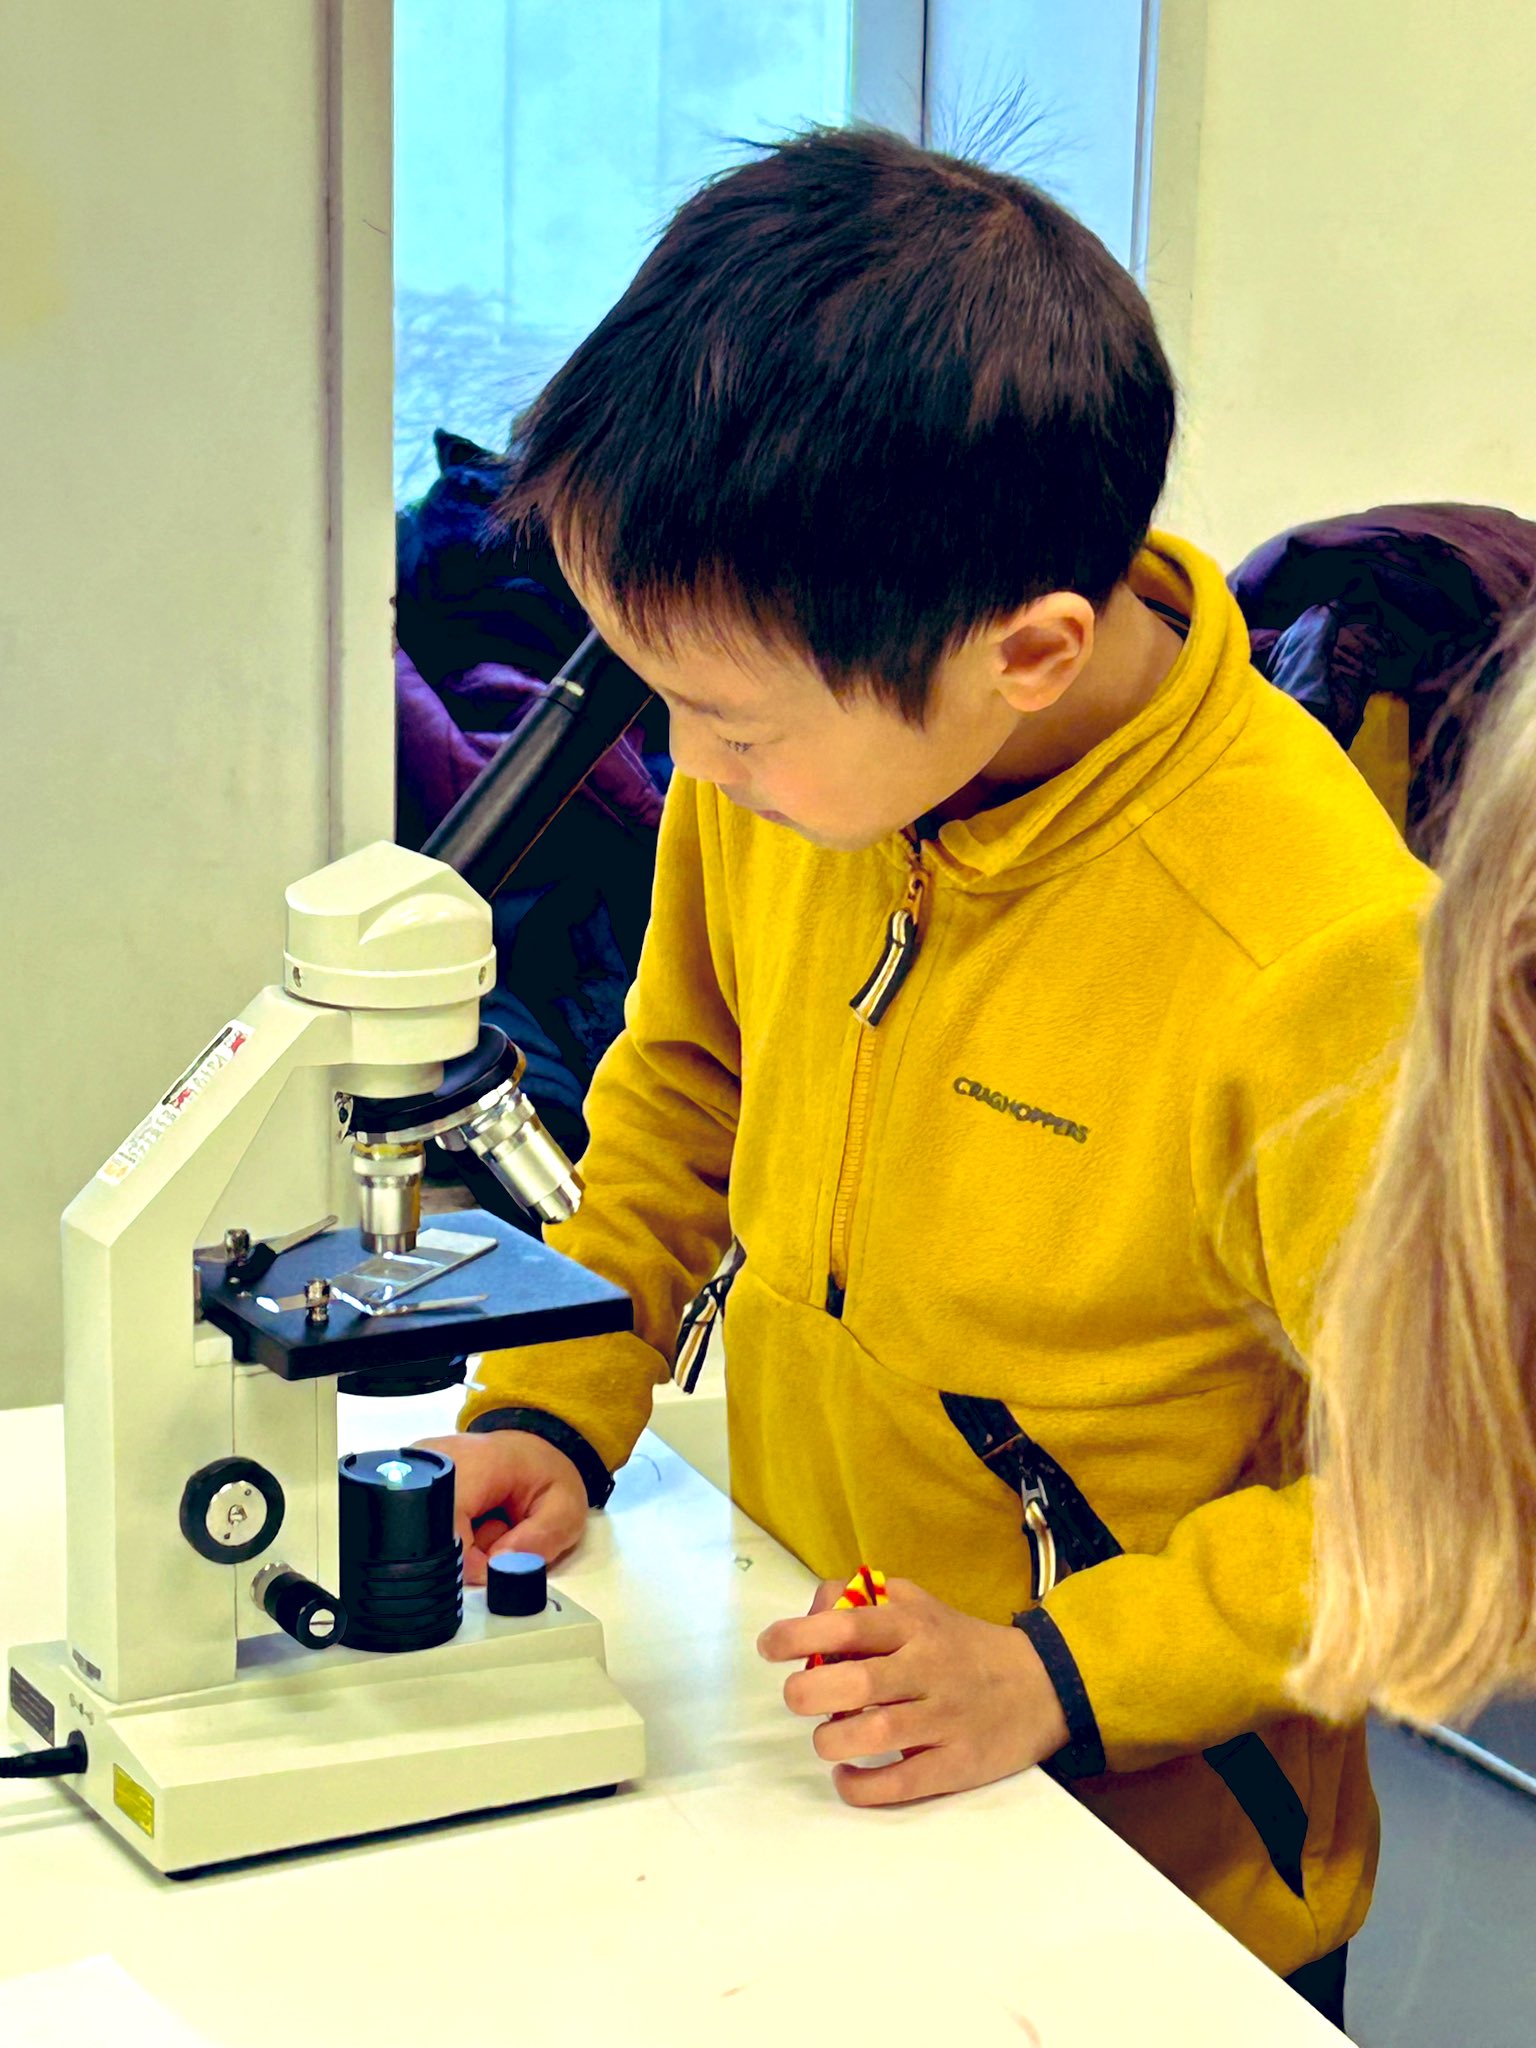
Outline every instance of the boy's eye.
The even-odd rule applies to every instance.
[[[727,739],[722,742],[727,749],[735,754],[745,754],[751,751],[754,743]]]

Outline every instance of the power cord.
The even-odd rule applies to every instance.
[[[76,1731],[63,1746],[36,1751],[23,1752],[7,1757],[0,1757],[0,1779],[38,1779],[64,1776],[84,1772],[88,1762],[88,1750],[83,1736]]]

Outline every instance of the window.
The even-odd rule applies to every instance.
[[[702,178],[740,157],[743,143],[849,117],[850,0],[776,0],[762,7],[733,0],[396,0],[396,495],[408,499],[431,481],[433,428],[444,425],[494,448],[504,446],[510,420],[621,292],[671,212]]]
[[[500,449],[514,415],[621,292],[673,209],[702,178],[738,159],[746,145],[813,123],[870,118],[939,147],[957,147],[1035,179],[1079,213],[1125,262],[1135,254],[1144,87],[1143,30],[1151,0],[727,0],[395,0],[396,502],[419,496],[435,472],[431,435],[438,426]]]
[[[1136,270],[1141,262],[1142,153],[1140,143],[1149,110],[1149,49],[1156,29],[1156,6],[1145,0],[930,0],[926,11],[925,138],[934,147],[955,146],[1032,179],[1067,206],[1097,234],[1121,262]],[[965,147],[975,134],[986,138],[981,148]]]

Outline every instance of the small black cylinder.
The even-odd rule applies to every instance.
[[[618,739],[650,700],[649,687],[610,651],[595,632],[588,635],[501,748],[426,841],[421,851],[450,865],[486,899],[492,900],[525,854],[583,782],[607,749]]]
[[[339,1461],[340,1596],[346,1612],[345,1645],[370,1651],[397,1652],[431,1648],[452,1638],[462,1622],[462,1550],[454,1526],[454,1468],[450,1460],[430,1450],[414,1449],[353,1453]]]
[[[305,1647],[319,1650],[345,1638],[346,1618],[343,1603],[310,1580],[289,1568],[272,1573],[261,1591],[262,1608],[288,1635]]]
[[[544,1558],[533,1553],[503,1552],[489,1557],[486,1586],[487,1607],[490,1613],[501,1616],[529,1617],[541,1613],[547,1604],[547,1568]]]

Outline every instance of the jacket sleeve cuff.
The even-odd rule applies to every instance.
[[[1064,1781],[1097,1776],[1106,1772],[1105,1751],[1096,1720],[1079,1668],[1057,1625],[1041,1606],[1014,1617],[1014,1623],[1034,1646],[1057,1693],[1069,1731],[1068,1743],[1042,1765],[1051,1776]]]
[[[586,1437],[560,1418],[539,1409],[519,1407],[508,1407],[487,1411],[475,1417],[467,1426],[467,1433],[488,1433],[499,1430],[516,1430],[539,1436],[569,1457],[582,1475],[590,1508],[601,1509],[612,1494],[615,1482],[602,1459]]]

